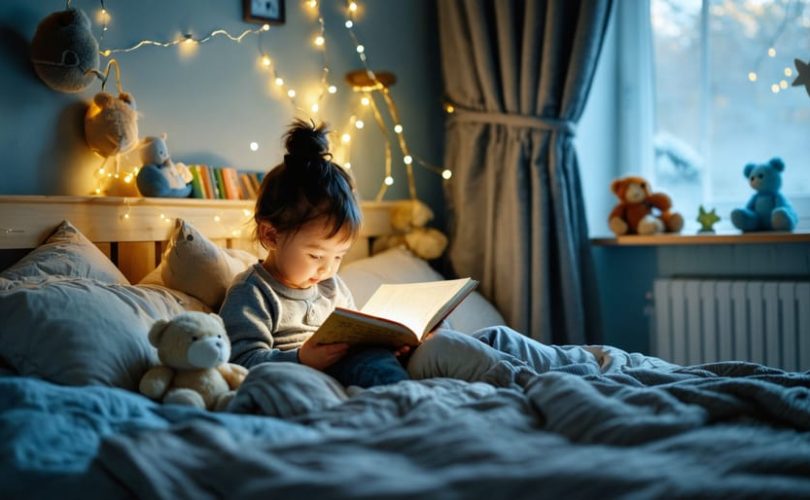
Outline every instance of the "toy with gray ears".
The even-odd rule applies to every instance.
[[[781,175],[785,168],[783,161],[779,158],[773,158],[768,163],[759,165],[753,164],[745,165],[744,174],[748,179],[750,185],[756,192],[749,201],[745,208],[739,208],[732,211],[731,217],[733,225],[744,232],[753,231],[791,231],[796,227],[798,219],[797,215],[790,203],[779,191],[782,183]]]
[[[31,44],[31,58],[35,71],[42,81],[54,90],[69,93],[79,92],[90,86],[96,79],[96,71],[99,65],[99,49],[98,44],[91,31],[91,23],[82,11],[75,9],[68,9],[63,11],[55,12],[44,18],[39,24]]]

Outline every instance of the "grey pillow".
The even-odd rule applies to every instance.
[[[90,278],[105,283],[130,285],[127,279],[106,256],[74,226],[68,221],[63,221],[46,241],[10,267],[0,273],[0,288],[9,288],[17,282],[24,280],[34,280],[49,276],[66,276]]]
[[[9,289],[0,292],[0,359],[21,375],[39,377],[59,384],[72,385],[104,385],[136,390],[141,377],[148,368],[157,362],[156,352],[147,339],[148,330],[156,319],[168,319],[184,311],[184,307],[174,296],[163,290],[128,285],[104,284],[91,279],[51,276],[34,282],[24,281]]]

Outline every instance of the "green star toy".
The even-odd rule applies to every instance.
[[[711,211],[707,212],[701,204],[699,207],[699,212],[698,216],[696,220],[701,224],[701,228],[698,233],[716,233],[712,226],[716,223],[722,219],[716,214],[716,210],[712,209]]]

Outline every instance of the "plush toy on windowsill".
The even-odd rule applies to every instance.
[[[397,204],[391,211],[391,226],[398,234],[380,237],[374,240],[372,247],[372,253],[378,253],[386,249],[404,245],[420,258],[428,260],[440,257],[446,248],[448,241],[446,236],[436,229],[425,227],[428,222],[434,218],[432,210],[425,204],[417,200],[411,200]]]
[[[608,223],[615,236],[629,234],[650,235],[665,232],[679,232],[683,226],[683,218],[679,213],[670,211],[672,204],[669,196],[663,193],[653,193],[648,182],[642,177],[629,176],[612,181],[611,189],[620,201],[611,212]]]
[[[148,197],[178,197],[183,198],[188,197],[192,189],[190,182],[192,177],[187,167],[181,163],[176,164],[171,160],[166,143],[166,136],[158,137],[147,137],[143,141],[140,153],[142,163],[137,176],[137,186],[142,195]]]
[[[780,231],[792,231],[796,226],[798,218],[796,213],[787,199],[779,192],[782,182],[781,175],[785,168],[783,161],[779,158],[773,158],[768,163],[760,165],[749,164],[744,167],[744,174],[748,179],[749,184],[756,192],[749,201],[746,207],[733,210],[731,214],[732,224],[743,232],[775,230]]]
[[[210,410],[224,410],[247,374],[247,368],[227,362],[231,352],[229,339],[222,320],[218,315],[199,312],[185,312],[169,320],[159,320],[151,328],[148,337],[151,344],[157,348],[159,358],[162,364],[152,368],[143,375],[139,387],[140,392],[151,398],[165,403],[187,405]]]

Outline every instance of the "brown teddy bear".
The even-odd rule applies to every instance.
[[[159,320],[150,329],[148,341],[157,348],[159,359],[163,364],[152,368],[145,373],[140,382],[139,391],[152,399],[175,404],[189,405],[211,410],[224,410],[247,374],[247,368],[227,362],[230,356],[230,343],[222,320],[218,315],[199,312],[185,312],[169,320]]]
[[[671,199],[665,193],[652,193],[648,182],[643,177],[630,176],[612,181],[611,189],[620,201],[611,212],[609,218],[609,224],[610,228],[616,236],[630,234],[649,235],[664,232],[679,232],[683,226],[683,218],[679,213],[670,211],[672,204]]]

